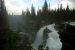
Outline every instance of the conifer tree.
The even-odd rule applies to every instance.
[[[8,35],[6,33],[8,29],[7,28],[7,24],[6,20],[7,22],[6,18],[7,14],[6,8],[4,4],[4,0],[0,0],[0,48],[5,49],[4,48],[5,48],[7,43],[7,39],[6,35]],[[2,47],[3,47],[3,48],[2,48]]]
[[[16,47],[16,42],[17,34],[9,29],[7,21],[9,21],[7,19],[8,15],[5,5],[4,0],[0,0],[0,11],[1,9],[0,14],[0,50],[11,50],[11,47],[12,49],[15,45]]]
[[[46,0],[45,0],[42,10],[42,21],[45,21],[45,23],[47,19],[48,21],[48,5]]]
[[[69,7],[69,6],[68,4],[66,10],[70,10]]]
[[[44,11],[48,10],[48,5],[46,0],[45,0],[43,8],[43,12]]]
[[[31,10],[31,20],[34,20],[36,18],[35,9],[32,3]]]

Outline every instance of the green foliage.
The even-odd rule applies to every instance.
[[[30,15],[31,20],[35,20],[36,18],[35,9],[32,3],[31,10],[31,17]]]
[[[7,11],[6,8],[4,4],[4,0],[0,0],[0,4],[1,2],[0,7],[0,11],[1,9],[0,14],[0,27],[4,27],[4,24],[6,28],[7,25],[6,24],[7,20],[6,20],[8,13],[7,15]]]
[[[16,45],[17,44],[16,41],[17,43],[18,34],[10,30],[8,26],[7,19],[8,15],[5,5],[4,0],[0,0],[1,5],[0,10],[1,10],[0,13],[0,49],[3,50],[9,50],[13,49]]]
[[[44,11],[48,10],[48,5],[46,0],[45,0],[43,8],[43,12]]]
[[[46,46],[46,50],[49,50],[48,46],[47,48]]]
[[[28,43],[26,47],[26,50],[31,50],[32,48],[31,43]]]
[[[7,40],[7,36],[6,31],[8,30],[7,27],[7,22],[6,24],[7,19],[6,21],[7,13],[6,8],[4,4],[4,0],[0,0],[0,49],[2,50],[6,48]]]
[[[39,45],[38,50],[43,50],[44,45],[43,47],[43,45]]]
[[[7,41],[6,45],[7,43],[6,47],[8,50],[12,50],[16,49],[18,38],[19,40],[19,35],[17,33],[10,30],[8,30],[5,32]]]

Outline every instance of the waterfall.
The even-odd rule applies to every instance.
[[[54,28],[55,24],[50,24],[52,25],[48,25],[43,27],[38,31],[35,39],[32,45],[32,46],[34,49],[38,49],[38,46],[41,44],[43,44],[43,40],[44,36],[43,38],[43,33],[46,28],[48,28],[51,32],[48,33],[48,38],[46,40],[45,44],[46,44],[44,48],[48,47],[49,49],[50,50],[61,50],[62,46],[62,42],[60,40],[62,39],[59,38],[59,34],[57,33],[58,31]]]

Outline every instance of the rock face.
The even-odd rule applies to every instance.
[[[61,33],[59,30],[60,37],[63,44],[62,50],[75,50],[75,26],[74,26],[67,24],[66,29],[64,29]]]
[[[43,42],[44,44],[42,45],[46,45],[46,41],[48,37],[49,39],[48,33],[49,33],[53,32],[47,28],[45,28],[43,32]]]

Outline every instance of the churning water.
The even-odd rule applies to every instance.
[[[45,44],[47,45],[44,46],[44,50],[47,46],[49,49],[50,50],[61,50],[62,46],[62,42],[60,40],[62,39],[59,38],[59,34],[57,33],[58,31],[54,28],[55,24],[50,24],[52,25],[48,25],[43,27],[38,31],[35,39],[32,45],[32,46],[34,49],[38,49],[38,47],[40,44],[44,44],[43,40],[44,42],[43,37],[44,39],[43,34],[45,33],[43,33],[46,28],[48,28],[51,32],[48,33],[48,39],[47,37]]]

